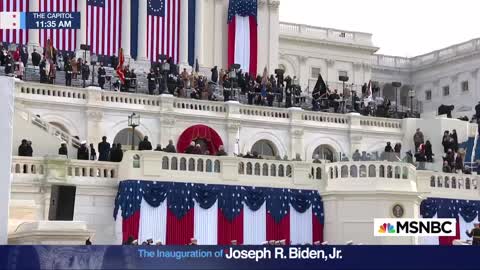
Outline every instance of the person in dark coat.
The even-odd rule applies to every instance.
[[[149,94],[152,95],[153,95],[156,88],[156,76],[153,69],[150,69],[150,73],[147,75],[148,85]]]
[[[9,54],[8,54],[5,60],[5,74],[8,75],[13,73],[14,69],[14,61],[11,55]]]
[[[455,172],[462,172],[463,170],[463,161],[462,157],[458,152],[455,159]]]
[[[211,80],[212,82],[217,83],[218,79],[218,70],[217,66],[214,66],[211,70],[212,74],[211,75]]]
[[[454,152],[457,152],[458,150],[458,136],[455,129],[453,129],[451,135],[452,140],[453,138],[453,142],[451,146],[451,147]]]
[[[203,154],[201,148],[199,144],[196,144],[194,149],[193,150],[192,154],[200,155]]]
[[[193,154],[195,147],[195,143],[196,142],[192,141],[189,146],[185,149],[185,153],[188,154]]]
[[[173,140],[169,140],[169,142],[167,146],[165,147],[164,152],[172,153],[176,153],[176,149],[173,143]]]
[[[480,223],[475,223],[474,226],[474,228],[470,231],[467,230],[466,233],[468,237],[472,237],[473,238],[472,243],[473,246],[480,246]]]
[[[432,145],[430,141],[428,139],[425,144],[425,153],[427,161],[428,162],[433,162],[433,157],[434,153],[433,155]]]
[[[451,148],[450,146],[450,142],[449,144],[450,138],[449,131],[445,131],[442,139],[442,144],[444,149],[444,153],[446,153],[449,151],[447,150]]]
[[[32,143],[31,141],[27,141],[27,156],[33,157],[31,156],[33,156],[33,152]]]
[[[89,155],[89,151],[86,145],[86,141],[82,141],[80,148],[77,151],[77,159],[80,160],[89,160],[90,156]]]
[[[98,69],[98,82],[101,89],[104,89],[104,87],[106,80],[106,71],[104,67],[103,68],[103,63],[100,63],[100,67]]]
[[[120,143],[118,143],[115,149],[115,162],[121,162],[123,159],[123,152],[122,147]]]
[[[68,159],[68,150],[66,142],[62,142],[61,145],[61,146],[58,151],[59,156],[60,155],[63,155],[67,157]]]
[[[90,160],[91,160],[95,161],[97,158],[96,150],[94,149],[94,145],[92,144],[90,144]]]
[[[274,100],[275,96],[273,90],[272,85],[269,81],[267,84],[267,102],[269,107],[272,107],[273,105]]]
[[[85,64],[83,64],[81,68],[82,80],[88,80],[89,78],[90,73],[90,69],[88,65],[88,62],[85,62]]]
[[[24,65],[24,67],[27,67],[28,59],[28,48],[26,46],[22,46],[21,50],[20,51],[20,56],[21,60]]]
[[[387,142],[387,145],[385,146],[385,150],[384,150],[386,153],[393,152],[395,151],[393,149],[390,142]]]
[[[33,66],[39,66],[41,61],[41,57],[42,58],[40,54],[36,51],[36,50],[35,48],[31,54],[32,62]]]
[[[163,150],[160,144],[157,144],[156,149],[155,147],[154,151],[163,151]]]
[[[229,155],[225,152],[224,147],[223,145],[220,145],[219,148],[218,152],[217,150],[216,156],[226,156]]]
[[[396,143],[394,147],[394,152],[398,154],[399,156],[401,152],[401,143]]]
[[[48,77],[47,75],[48,73],[46,69],[46,62],[45,58],[43,58],[39,65],[40,71],[40,83],[47,83],[48,81]]]
[[[153,148],[151,144],[152,143],[148,141],[148,136],[145,136],[143,141],[140,142],[139,145],[138,149],[139,151],[152,150]]]
[[[21,144],[18,149],[18,156],[28,156],[27,141],[28,140],[23,139],[21,142]]]
[[[115,155],[117,154],[116,150],[117,148],[117,144],[113,143],[115,144],[112,144],[112,148],[110,149],[109,158],[108,156],[109,160],[109,161],[114,162],[116,162],[117,159]]]
[[[72,76],[73,70],[71,65],[69,61],[65,61],[64,67],[65,75],[65,82],[66,86],[71,86],[72,84]]]
[[[101,161],[109,161],[110,159],[110,153],[111,149],[110,147],[110,143],[107,142],[107,137],[105,136],[102,137],[102,143],[101,141],[98,145],[99,156],[98,160]]]

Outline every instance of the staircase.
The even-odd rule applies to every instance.
[[[35,156],[54,155],[58,155],[58,150],[62,141],[66,142],[67,144],[69,156],[76,155],[76,150],[81,144],[80,140],[67,133],[43,120],[29,111],[18,106],[15,106],[14,126],[15,124],[13,142],[13,155],[17,155],[17,149],[23,139],[31,140],[32,142]]]

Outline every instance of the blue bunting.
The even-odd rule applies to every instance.
[[[460,215],[467,222],[471,222],[478,217],[480,221],[479,211],[480,201],[466,200],[449,199],[435,198],[429,198],[421,202],[420,208],[422,217],[427,218],[433,218],[436,214],[438,218],[456,218]]]
[[[127,180],[119,183],[118,193],[115,200],[114,217],[116,217],[118,210],[122,208],[122,217],[127,218],[139,210],[143,198],[151,207],[157,207],[167,199],[167,206],[169,210],[173,212],[176,217],[180,219],[193,207],[196,201],[202,209],[209,209],[218,201],[218,207],[223,213],[227,219],[231,221],[241,213],[244,203],[251,211],[257,211],[265,202],[267,212],[273,217],[276,222],[280,222],[290,211],[290,204],[297,212],[304,213],[312,206],[312,212],[319,220],[323,224],[324,219],[323,204],[321,197],[318,191],[308,190],[296,190],[273,188],[265,188],[225,185],[215,185],[169,182]],[[471,208],[465,207],[465,212],[468,213],[472,212]]]

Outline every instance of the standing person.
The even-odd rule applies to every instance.
[[[428,139],[425,144],[425,149],[426,161],[429,162],[433,162],[433,157],[434,153],[433,155],[432,145],[430,141]]]
[[[40,83],[47,83],[48,81],[48,76],[46,64],[46,60],[44,57],[40,63],[39,67],[40,71]]]
[[[90,69],[88,65],[88,62],[85,61],[85,64],[83,64],[81,69],[82,79],[83,80],[87,81],[89,78],[90,73]]]
[[[26,46],[22,46],[21,51],[20,49],[20,54],[21,62],[23,63],[24,67],[26,67],[28,63],[28,48]]]
[[[480,223],[476,223],[475,222],[474,227],[469,233],[468,229],[466,232],[467,236],[471,237],[473,238],[472,245],[476,246],[480,246]]]
[[[65,74],[65,82],[66,86],[71,86],[72,84],[72,74],[73,72],[72,67],[70,61],[66,61],[64,66]]]
[[[70,61],[70,63],[72,70],[72,77],[73,79],[77,79],[78,71],[79,71],[78,67],[78,63],[75,57],[73,55]]]
[[[31,141],[27,141],[27,156],[31,157],[33,156],[33,152],[32,143]]]
[[[112,144],[112,148],[110,150],[108,160],[112,162],[116,162],[117,158],[116,156],[117,152],[116,153],[117,148],[117,144],[113,143],[115,144]]]
[[[19,80],[23,80],[24,74],[25,69],[24,66],[23,62],[19,61],[18,63],[17,61],[17,64],[15,68],[15,72],[16,78],[21,79]]]
[[[450,148],[450,147],[449,143],[450,139],[449,131],[445,131],[442,139],[442,144],[444,149],[444,153],[447,153],[449,148]]]
[[[421,133],[420,128],[417,128],[416,132],[413,137],[413,139],[415,147],[415,152],[417,152],[420,145],[424,143],[424,136],[422,132]]]
[[[145,136],[143,142],[142,140],[139,144],[138,150],[141,151],[148,150],[152,150],[153,148],[151,142],[148,141],[148,136]]]
[[[101,89],[104,89],[104,87],[106,79],[106,71],[104,67],[103,68],[103,63],[100,63],[97,74],[98,74],[98,82]]]
[[[169,140],[169,142],[167,146],[165,147],[164,151],[170,153],[176,153],[176,149],[173,143],[173,140]]]
[[[90,143],[90,160],[95,161],[97,158],[96,150],[94,148],[93,142],[91,145]]]
[[[27,144],[27,140],[25,139],[24,138],[21,142],[21,144],[18,149],[18,156],[28,156]]]
[[[5,60],[5,74],[8,75],[13,73],[14,69],[14,61],[10,53],[9,52]]]
[[[34,49],[31,55],[32,61],[33,66],[39,66],[40,64],[41,58],[42,58],[40,54],[35,50],[37,49]]]
[[[98,160],[101,161],[109,161],[110,159],[110,151],[111,153],[110,143],[107,142],[107,137],[105,136],[102,137],[102,143],[101,141],[98,145],[99,156]]]
[[[458,150],[458,136],[455,129],[453,129],[451,135],[452,141],[451,139],[452,143],[452,148],[454,152],[457,152]]]
[[[61,144],[61,147],[59,148],[58,153],[59,155],[63,155],[67,157],[68,159],[68,150],[66,142],[63,141]]]
[[[156,88],[156,76],[153,69],[150,69],[150,73],[147,75],[148,85],[148,90],[150,95],[153,95]]]
[[[386,144],[384,151],[387,153],[394,152],[393,148],[392,147],[390,142],[387,142],[387,146]]]
[[[456,174],[459,170],[459,172],[463,172],[463,160],[462,156],[460,152],[457,152],[455,160],[455,172]]]
[[[86,141],[82,141],[81,144],[80,148],[77,151],[77,159],[80,160],[89,160],[89,151],[86,145]]]
[[[217,83],[219,75],[217,66],[214,66],[211,70],[211,81],[215,83]]]

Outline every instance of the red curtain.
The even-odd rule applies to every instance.
[[[224,215],[221,209],[218,209],[217,241],[219,245],[230,245],[232,240],[237,240],[237,244],[239,245],[243,244],[243,208],[241,211],[232,221],[229,221]]]
[[[314,242],[318,241],[323,242],[323,238],[324,224],[320,223],[319,219],[312,213],[312,220],[313,224],[312,226],[313,234],[312,232],[313,242]]]
[[[279,223],[276,223],[274,218],[272,217],[270,213],[267,212],[266,217],[266,235],[267,241],[272,240],[280,240],[285,239],[288,246],[289,243],[290,245],[290,221],[289,214],[285,215]]]
[[[236,19],[235,16],[234,16],[229,24],[228,22],[228,69],[230,68],[233,63],[234,65],[235,59],[235,46],[236,26]],[[251,77],[255,77],[257,76],[253,76]]]
[[[456,228],[456,235],[454,236],[440,236],[439,239],[439,245],[445,246],[449,246],[454,245],[451,243],[455,240],[460,239],[460,224],[458,219],[457,217]]]
[[[122,235],[123,243],[125,243],[131,235],[134,239],[138,239],[139,225],[140,211],[136,211],[134,214],[127,218],[122,220]]]
[[[186,149],[192,141],[194,141],[198,139],[202,139],[206,141],[208,145],[208,149],[211,155],[215,155],[217,152],[220,145],[223,145],[223,142],[221,138],[215,130],[207,126],[203,125],[197,125],[190,127],[183,132],[179,138],[177,144],[177,149],[178,153],[184,153]]]
[[[166,241],[166,245],[185,245],[190,243],[190,239],[194,237],[194,208],[192,208],[179,220],[170,209],[167,210]]]

